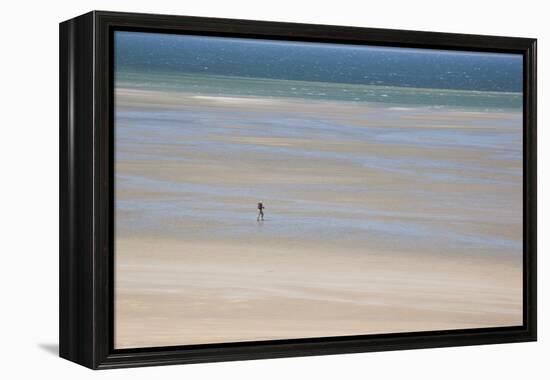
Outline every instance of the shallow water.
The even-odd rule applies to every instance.
[[[116,112],[117,203],[117,231],[121,233],[158,234],[185,239],[251,239],[328,242],[353,242],[384,250],[424,250],[436,247],[440,251],[450,253],[474,252],[517,256],[521,251],[521,113],[512,111],[487,111],[395,105],[388,106],[368,104],[368,109],[353,103],[352,111],[339,109],[339,105],[349,106],[350,102],[325,103],[309,99],[319,110],[318,114],[285,104],[261,108],[242,103],[219,107],[215,97],[202,100],[198,106],[194,95],[189,95],[189,104],[183,103],[179,109],[157,109],[153,106],[120,108]],[[266,203],[266,219],[263,224],[257,225],[255,206],[260,199]],[[145,192],[150,195],[126,197],[124,191]],[[159,167],[159,172],[139,169],[144,162],[148,168]],[[125,170],[125,163],[138,169]],[[495,230],[516,232],[495,234]],[[438,128],[443,118],[446,127]],[[413,149],[415,154],[407,154],[406,149]],[[405,203],[396,207],[392,202]],[[237,178],[245,176],[241,184]]]
[[[522,105],[522,92],[472,91],[449,89],[442,89],[388,86],[367,84],[334,83],[260,78],[252,78],[231,76],[161,72],[147,71],[118,71],[116,77],[117,87],[176,92],[180,91],[191,92],[197,96],[204,96],[282,98],[347,101],[357,103],[367,102],[371,103],[394,104],[404,107],[416,106],[437,107],[445,106],[460,107],[471,107],[482,110],[491,109],[512,109],[519,110]]]

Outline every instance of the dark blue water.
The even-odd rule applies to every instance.
[[[115,32],[115,59],[117,72],[202,74],[288,80],[436,89],[501,92],[522,92],[522,55],[516,54],[458,52],[424,49],[411,49],[280,41],[126,32]]]

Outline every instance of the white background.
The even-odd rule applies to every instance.
[[[549,379],[550,375],[548,361],[550,350],[548,320],[549,269],[545,254],[549,247],[549,137],[546,129],[549,81],[550,19],[543,0],[501,1],[462,0],[448,1],[402,0],[371,1],[321,0],[314,1],[284,0],[254,1],[236,0],[218,1],[210,0],[58,1],[19,1],[2,3],[1,40],[0,167],[2,180],[0,202],[1,239],[0,252],[0,341],[2,378],[53,378],[166,379],[175,378],[200,379],[361,378],[382,379]],[[535,37],[539,39],[539,157],[539,342],[515,344],[316,357],[115,370],[94,372],[56,357],[58,327],[58,23],[93,9],[344,25],[401,29]]]

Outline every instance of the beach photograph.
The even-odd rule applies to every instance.
[[[116,31],[114,37],[114,340],[116,349],[518,326],[523,324],[523,227],[522,55],[325,43]]]

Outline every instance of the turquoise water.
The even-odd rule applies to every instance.
[[[129,32],[115,32],[115,67],[117,86],[173,91],[193,92],[199,94],[257,97],[280,97],[438,106],[470,107],[499,109],[520,108],[522,104],[522,56],[518,54],[459,52],[428,49],[414,49],[302,42],[245,39]]]
[[[206,74],[212,75],[314,82],[358,84],[365,85],[475,91],[508,92],[522,92],[522,56],[518,54],[487,53],[425,49],[413,49],[320,43],[245,39],[128,32],[115,32],[115,55],[117,71],[145,73]]]
[[[472,107],[480,109],[521,109],[522,103],[522,93],[454,90],[399,87],[339,83],[299,81],[200,74],[184,74],[118,71],[116,77],[116,87],[192,93],[196,95],[286,98],[360,102],[408,105],[460,107]]]

